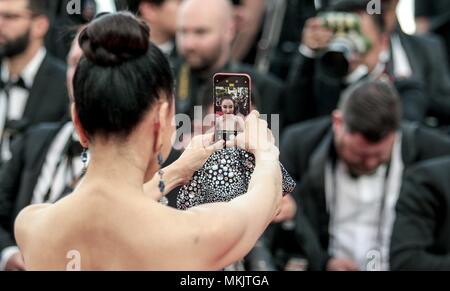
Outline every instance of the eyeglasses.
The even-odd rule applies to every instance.
[[[31,19],[37,16],[36,14],[30,12],[20,13],[14,13],[4,12],[0,12],[0,19],[2,19],[8,22],[12,22],[22,18],[27,18]]]

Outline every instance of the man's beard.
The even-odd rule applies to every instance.
[[[0,56],[4,58],[12,58],[25,52],[29,45],[30,41],[30,34],[31,32],[29,28],[23,35],[21,35],[15,39],[7,41],[5,44],[0,47]]]
[[[193,67],[191,63],[191,70],[196,73],[202,74],[203,73],[213,73],[212,71],[214,66],[218,61],[221,56],[222,52],[222,51],[219,47],[218,49],[213,51],[215,52],[213,55],[201,58],[200,62],[199,62],[194,66]]]

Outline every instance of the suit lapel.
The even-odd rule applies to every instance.
[[[334,149],[333,140],[333,133],[331,128],[311,157],[309,168],[312,188],[314,196],[310,198],[315,200],[314,204],[316,205],[317,217],[317,224],[319,228],[317,231],[320,239],[326,242],[326,247],[328,247],[329,235],[329,226],[330,216],[327,205],[326,196],[326,187],[325,185],[326,181],[325,172],[327,163],[332,156],[332,150]]]
[[[46,84],[51,78],[51,73],[48,68],[48,64],[49,60],[47,55],[37,73],[32,87],[30,91],[29,97],[24,111],[24,116],[29,122],[33,122],[37,113],[37,109],[42,101],[43,96],[45,96],[47,92],[47,87],[50,84]]]
[[[398,33],[401,45],[403,46],[405,52],[411,67],[412,71],[412,75],[418,80],[423,80],[422,76],[418,76],[416,72],[423,72],[423,70],[419,61],[421,58],[422,60],[421,56],[416,54],[417,50],[411,41],[405,33],[401,31],[398,32]]]
[[[403,162],[405,166],[406,167],[414,163],[417,155],[417,146],[415,140],[415,134],[418,128],[418,125],[414,123],[403,123],[401,128],[402,134],[402,156]]]
[[[330,156],[330,152],[332,145],[333,139],[333,135],[330,128],[330,130],[322,141],[319,145],[317,149],[313,154],[310,160],[310,164],[308,168],[310,169],[310,175],[313,179],[316,189],[320,190],[320,193],[325,193],[325,170],[326,164]]]

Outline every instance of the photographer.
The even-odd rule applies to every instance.
[[[404,110],[404,119],[415,121],[423,121],[427,108],[427,103],[422,83],[412,78],[396,78],[389,73],[388,63],[389,59],[389,38],[385,31],[385,26],[383,16],[378,14],[370,15],[366,12],[366,1],[357,1],[343,0],[331,5],[326,12],[308,20],[304,29],[300,52],[291,70],[285,106],[286,117],[289,123],[294,123],[329,114],[335,109],[341,93],[345,88],[362,80],[385,80],[393,82],[401,97]]]

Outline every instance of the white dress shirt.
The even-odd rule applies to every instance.
[[[1,148],[1,160],[6,161],[11,158],[11,154],[9,146],[9,136],[7,132],[4,133],[6,120],[18,120],[22,119],[29,95],[29,91],[16,86],[11,88],[9,95],[9,102],[7,102],[7,98],[4,91],[0,92],[0,135],[5,140],[0,140]],[[23,70],[20,76],[23,80],[27,88],[31,89],[34,83],[34,80],[46,56],[46,48],[41,48]],[[1,78],[4,83],[9,82],[10,76],[8,67],[3,61],[1,69]],[[8,108],[6,108],[6,104],[8,104]]]
[[[387,166],[381,166],[372,176],[362,176],[355,178],[350,175],[347,166],[342,162],[338,160],[334,172],[330,163],[326,168],[326,191],[328,210],[330,214],[330,236],[329,253],[336,258],[349,259],[356,263],[360,270],[389,270],[389,249],[391,233],[395,215],[395,207],[398,197],[404,168],[401,153],[401,138],[400,133],[395,144],[389,171]]]
[[[406,79],[411,77],[413,73],[408,57],[405,50],[402,45],[399,37],[396,33],[391,36],[391,45],[393,61],[394,76],[398,79]]]
[[[158,45],[158,47],[166,56],[170,56],[175,48],[175,44],[173,40],[171,40],[167,42],[162,44]]]

